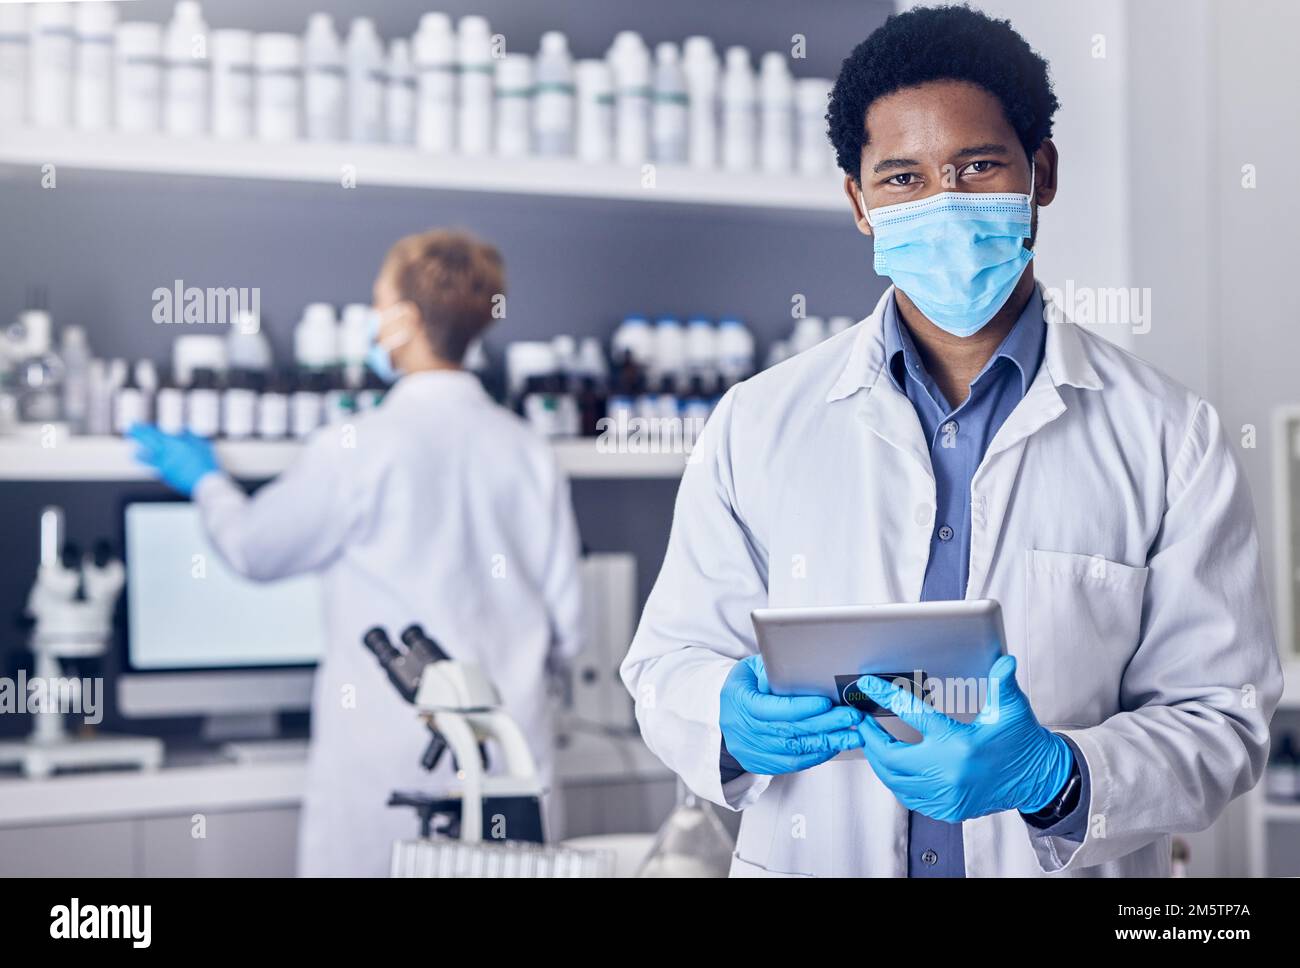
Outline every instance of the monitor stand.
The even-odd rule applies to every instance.
[[[201,736],[204,741],[215,743],[224,743],[237,740],[267,740],[277,738],[280,732],[278,714],[273,710],[238,713],[211,714],[202,719]]]

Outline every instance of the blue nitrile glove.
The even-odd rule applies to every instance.
[[[1073,765],[1073,754],[1066,740],[1041,726],[1015,678],[1016,660],[1005,654],[992,665],[987,700],[977,719],[968,725],[954,720],[912,694],[879,677],[867,675],[858,680],[859,689],[921,733],[923,740],[913,745],[895,739],[868,716],[859,728],[864,737],[864,754],[877,775],[905,807],[940,821],[957,822],[1012,809],[1034,814],[1052,802],[1066,784]]]
[[[152,468],[165,483],[189,497],[200,480],[209,474],[220,471],[212,446],[209,441],[187,431],[176,435],[164,433],[154,425],[137,423],[128,428],[127,437],[137,443],[136,459]]]
[[[852,706],[835,706],[828,698],[813,696],[778,696],[771,693],[762,659],[755,654],[737,663],[724,683],[720,695],[720,724],[727,750],[748,773],[766,775],[778,775],[807,769],[827,761],[842,751],[861,747],[864,741],[856,728],[862,720],[862,713]]]

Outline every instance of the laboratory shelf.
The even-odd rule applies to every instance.
[[[149,134],[10,127],[0,131],[0,168],[21,174],[25,168],[36,184],[46,164],[71,170],[341,185],[350,176],[358,187],[368,186],[613,200],[647,204],[679,204],[848,217],[838,175],[810,176],[728,172],[659,164],[648,184],[640,167],[584,163],[571,159],[512,158],[435,155],[405,146],[298,142],[276,143],[190,138]]]
[[[1292,658],[1284,656],[1282,661],[1284,682],[1284,690],[1279,702],[1279,708],[1289,710],[1300,710],[1300,657]]]
[[[117,437],[54,437],[44,443],[26,437],[0,439],[0,481],[116,481],[149,480],[151,475],[133,459],[133,445]],[[671,479],[680,477],[687,459],[683,454],[667,454],[602,452],[594,439],[555,441],[554,446],[558,464],[564,472],[574,479]],[[234,476],[250,480],[271,478],[291,465],[302,445],[291,441],[218,441],[216,445],[219,461]]]
[[[1283,821],[1291,823],[1300,823],[1300,801],[1287,802],[1271,800],[1264,798],[1262,806],[1265,821]]]

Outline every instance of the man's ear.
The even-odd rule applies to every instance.
[[[856,180],[847,174],[844,179],[844,191],[850,203],[856,227],[863,234],[869,236],[873,234],[869,223],[866,217],[865,209],[859,186]]]
[[[1059,156],[1056,148],[1051,139],[1045,139],[1034,154],[1034,203],[1040,207],[1050,205],[1054,199],[1057,191],[1059,168]]]

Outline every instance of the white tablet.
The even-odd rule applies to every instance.
[[[868,673],[881,676],[925,699],[930,705],[963,722],[974,720],[988,696],[988,672],[1005,648],[1005,635],[998,601],[977,600],[855,606],[755,609],[751,615],[772,692],[779,695],[823,695],[838,704],[851,704],[880,719],[882,726],[898,738],[913,742],[921,737],[855,688],[858,677]]]

